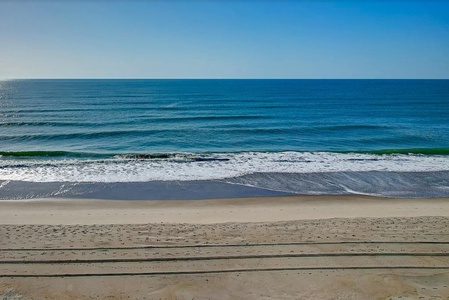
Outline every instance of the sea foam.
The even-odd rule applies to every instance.
[[[129,182],[172,181],[213,180],[239,177],[245,175],[259,173],[288,173],[292,174],[342,172],[367,172],[371,171],[394,172],[426,172],[449,171],[449,156],[443,155],[396,154],[386,155],[351,153],[315,152],[292,152],[252,152],[236,153],[192,154],[188,153],[145,157],[141,155],[133,156],[122,155],[110,158],[102,159],[36,159],[30,158],[22,159],[3,157],[0,161],[0,180],[26,181],[33,182]]]

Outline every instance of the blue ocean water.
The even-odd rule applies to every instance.
[[[164,182],[210,180],[222,183],[285,193],[316,194],[356,193],[397,196],[449,196],[449,80],[8,80],[0,82],[0,198],[73,195],[73,186],[82,183]],[[19,182],[47,183],[46,193],[32,193],[36,186],[20,197],[13,185]],[[62,183],[72,188],[61,189]]]

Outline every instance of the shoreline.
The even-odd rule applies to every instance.
[[[208,224],[233,222],[240,223],[327,219],[338,218],[379,218],[436,216],[449,217],[449,198],[391,198],[357,195],[319,196],[290,196],[235,198],[212,199],[202,200],[119,200],[50,198],[0,201],[0,224],[55,224],[68,225],[83,224],[87,225],[100,224],[126,224],[171,223]]]
[[[167,180],[101,182],[97,181],[62,181],[64,176],[55,178],[60,181],[28,181],[0,180],[0,200],[19,199],[64,198],[125,200],[183,200],[264,197],[272,197],[292,195],[328,196],[333,195],[369,195],[378,197],[399,198],[426,198],[449,197],[449,171],[438,171],[409,172],[395,171],[351,171],[291,173],[287,172],[256,172],[234,177],[227,177],[222,179],[182,180],[171,179]],[[202,164],[208,164],[208,173],[218,167],[213,164],[222,162],[208,161],[188,164],[178,171],[185,175],[191,171],[184,168],[202,167],[207,168]],[[163,167],[170,162],[157,162],[163,165],[157,166],[145,165],[156,162],[143,160],[135,162],[140,164],[140,168],[149,169]],[[403,162],[411,157],[393,158],[403,163],[412,164],[413,161]],[[432,161],[434,165],[447,165],[447,163]],[[133,169],[127,162],[126,166],[139,173],[139,169]],[[27,167],[20,170],[27,173]],[[57,176],[52,170],[48,173]],[[59,170],[61,166],[56,166],[55,170]],[[8,172],[17,172],[17,168]],[[293,163],[285,162],[286,166]],[[238,167],[231,164],[230,168]],[[196,168],[196,173],[202,170]],[[96,170],[95,164],[92,171]],[[339,162],[345,164],[345,160]]]

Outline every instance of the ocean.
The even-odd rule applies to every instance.
[[[358,194],[391,197],[449,197],[449,80],[5,80],[0,82],[0,199],[27,199],[47,197],[68,198],[135,199],[193,199],[301,194],[306,195],[327,195]]]

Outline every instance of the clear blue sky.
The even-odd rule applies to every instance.
[[[0,5],[0,78],[449,78],[449,1],[305,1],[259,1],[255,0],[227,1],[161,1],[140,0],[122,1],[62,1],[49,1],[1,0]]]

